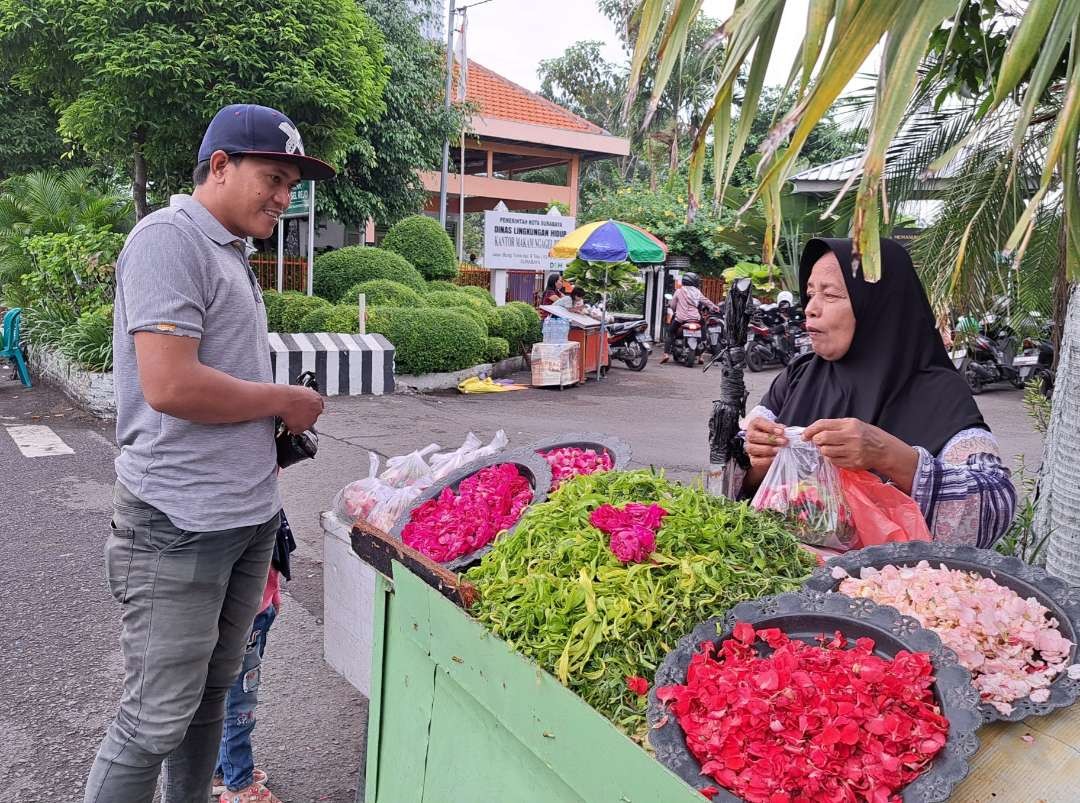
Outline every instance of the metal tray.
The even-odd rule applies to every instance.
[[[518,449],[504,452],[469,464],[425,490],[405,512],[391,530],[391,536],[402,541],[402,531],[411,519],[414,510],[422,504],[439,496],[444,489],[449,488],[456,492],[461,482],[486,467],[510,463],[515,464],[519,470],[529,481],[533,489],[533,498],[526,510],[530,507],[546,500],[552,481],[550,467],[543,458],[531,451]],[[460,572],[477,562],[492,548],[494,541],[487,545],[442,565],[450,571]],[[516,529],[517,523],[510,530]]]
[[[617,438],[603,434],[593,433],[571,433],[548,439],[542,440],[530,445],[528,449],[538,454],[560,448],[572,448],[591,449],[608,454],[613,462],[613,470],[619,471],[628,468],[632,455],[632,449],[628,444]]]
[[[1080,658],[1077,645],[1080,638],[1080,589],[1018,559],[989,550],[969,546],[941,544],[932,542],[906,542],[880,545],[846,553],[828,560],[824,566],[815,571],[804,587],[821,592],[836,591],[841,581],[831,578],[832,567],[841,567],[856,578],[863,567],[881,568],[886,565],[911,566],[924,559],[935,566],[943,564],[950,568],[976,572],[1014,590],[1023,598],[1033,597],[1049,610],[1058,623],[1058,628],[1074,645],[1068,664],[1076,663]],[[1043,703],[1034,703],[1028,697],[1014,701],[1012,714],[1004,715],[988,703],[981,706],[984,722],[1022,720],[1032,716],[1040,716],[1073,704],[1080,696],[1080,680],[1072,680],[1063,671],[1050,685],[1050,699]]]
[[[919,626],[916,620],[900,615],[895,609],[835,593],[826,594],[805,589],[740,603],[723,616],[707,620],[682,639],[659,667],[648,700],[649,740],[658,759],[695,789],[717,785],[713,779],[700,773],[700,766],[688,749],[679,722],[656,697],[657,688],[685,682],[690,659],[703,641],[719,643],[730,637],[736,621],[746,621],[758,627],[778,627],[792,637],[815,644],[817,635],[838,630],[850,639],[869,637],[875,640],[875,653],[888,658],[903,650],[930,653],[935,672],[934,695],[950,725],[946,745],[924,773],[902,790],[904,803],[936,803],[947,800],[955,786],[968,774],[968,759],[978,750],[979,742],[975,732],[981,723],[978,695],[968,673],[934,633]],[[737,802],[741,799],[723,789],[711,799],[725,803]]]

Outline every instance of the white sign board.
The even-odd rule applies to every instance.
[[[484,267],[492,269],[551,270],[562,270],[569,260],[550,258],[549,253],[552,245],[575,230],[575,218],[555,215],[519,213],[508,211],[493,210],[484,212]]]

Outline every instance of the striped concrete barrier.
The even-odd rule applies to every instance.
[[[341,395],[380,395],[393,393],[395,389],[394,368],[394,346],[380,334],[359,335],[334,333],[270,333],[271,359],[275,384],[290,384],[304,371],[314,371],[322,393],[328,396]]]

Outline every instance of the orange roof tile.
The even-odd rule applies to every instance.
[[[481,116],[497,118],[550,127],[596,134],[609,134],[605,130],[494,72],[469,58],[466,97],[467,102],[474,105]],[[456,94],[458,71],[455,63],[453,80]]]

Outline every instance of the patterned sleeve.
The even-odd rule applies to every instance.
[[[937,458],[918,446],[919,461],[911,493],[927,520],[934,540],[946,543],[966,544],[988,549],[1005,533],[1012,521],[1016,506],[1016,493],[1009,469],[1002,463],[997,441],[990,432],[980,429],[968,429],[960,432],[951,439]]]

